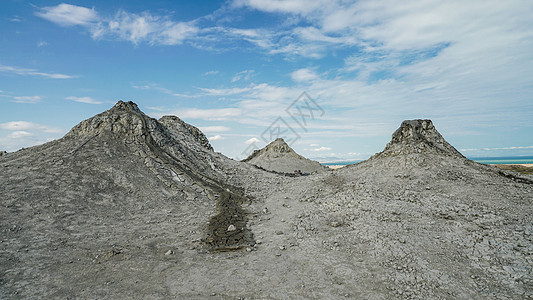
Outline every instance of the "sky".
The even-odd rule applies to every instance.
[[[60,138],[78,123],[112,107],[119,100],[136,102],[142,111],[154,118],[175,115],[204,131],[216,151],[240,160],[277,137],[283,137],[298,153],[322,162],[365,159],[383,149],[404,119],[431,119],[443,137],[467,157],[533,155],[533,0],[401,1],[292,0],[164,1],[44,1],[0,0],[0,150],[12,151]]]

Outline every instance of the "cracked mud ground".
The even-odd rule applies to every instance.
[[[290,177],[264,171],[246,163],[234,161],[214,152],[200,131],[175,117],[167,117],[157,120],[147,117],[132,103],[119,102],[114,108],[81,123],[62,139],[0,157],[0,298],[158,299],[181,298],[206,299],[293,299],[392,299],[529,299],[533,298],[532,277],[533,187],[530,176],[477,164],[462,157],[438,133],[428,119],[403,123],[383,152],[360,164],[304,177]]]

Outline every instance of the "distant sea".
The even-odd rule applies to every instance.
[[[511,156],[509,157],[481,157],[473,158],[475,157],[469,158],[470,159],[480,163],[487,164],[533,164],[533,156]]]
[[[480,163],[487,164],[533,164],[533,156],[510,156],[508,157],[469,157],[467,158]],[[356,160],[354,161],[346,161],[326,162],[321,164],[328,166],[329,165],[347,165],[359,163],[364,160]]]
[[[321,164],[326,166],[339,165],[346,165],[355,164],[360,162],[364,160],[355,160],[353,161],[345,161],[327,162],[321,163]]]

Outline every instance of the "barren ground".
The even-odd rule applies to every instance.
[[[71,299],[339,299],[533,299],[533,183],[531,176],[470,162],[461,157],[433,151],[382,155],[356,165],[308,176],[292,177],[267,172],[244,163],[231,160],[202,146],[198,136],[192,137],[174,120],[162,127],[125,104],[118,108],[82,126],[63,139],[0,157],[0,294],[2,299],[54,298]],[[226,206],[224,191],[239,201]],[[128,128],[132,122],[145,129],[132,134]],[[219,230],[227,240],[214,242],[214,231]],[[212,223],[217,214],[224,221],[213,228]],[[126,124],[125,131],[116,127],[117,122]],[[228,208],[238,207],[236,218]],[[242,222],[233,224],[234,217]]]

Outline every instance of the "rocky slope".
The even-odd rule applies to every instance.
[[[0,156],[0,298],[159,299],[179,298],[210,299],[512,299],[532,299],[533,215],[533,185],[530,177],[474,163],[461,156],[442,138],[428,119],[404,122],[384,151],[365,162],[334,171],[299,177],[290,177],[261,170],[246,163],[234,161],[214,152],[201,132],[175,117],[148,118],[133,103],[119,102],[114,108],[79,124],[62,139]]]
[[[366,161],[323,176],[311,177],[307,183],[290,186],[291,196],[304,202],[295,209],[291,225],[296,236],[302,236],[300,246],[319,247],[335,256],[324,264],[341,264],[345,269],[331,271],[346,291],[358,281],[354,269],[366,270],[368,276],[361,281],[371,287],[382,286],[383,290],[373,291],[371,298],[361,290],[354,289],[347,293],[358,298],[368,298],[469,299],[476,298],[507,299],[528,299],[533,297],[532,283],[533,223],[533,180],[515,173],[504,173],[495,168],[469,161],[444,140],[429,120],[404,121],[384,150]],[[352,277],[345,277],[347,270]]]
[[[0,189],[1,209],[0,263],[1,294],[21,298],[89,297],[137,297],[138,289],[144,289],[143,283],[127,292],[117,290],[110,294],[106,292],[105,282],[127,275],[140,280],[150,269],[130,273],[129,268],[140,268],[147,257],[157,260],[170,250],[189,252],[231,249],[254,245],[253,233],[246,227],[247,212],[242,206],[258,195],[258,189],[277,181],[272,174],[254,175],[265,172],[234,161],[212,151],[205,137],[199,130],[174,117],[165,117],[158,121],[143,114],[134,103],[120,101],[111,109],[77,125],[63,138],[46,144],[3,155],[0,161]],[[248,187],[241,179],[242,174],[258,178],[254,187]],[[122,269],[116,275],[114,268]],[[228,232],[230,226],[236,228]]]
[[[278,138],[260,150],[256,150],[247,158],[242,161],[246,162],[264,169],[270,171],[281,173],[295,173],[295,171],[302,171],[296,173],[315,173],[328,170],[328,168],[315,161],[306,158],[296,153],[282,138]]]

